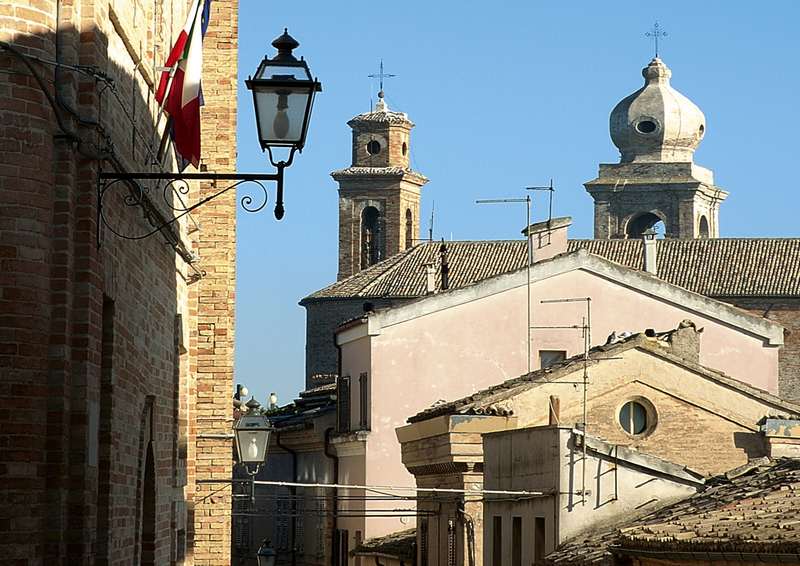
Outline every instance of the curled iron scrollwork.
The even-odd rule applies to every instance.
[[[268,204],[269,194],[265,185],[260,179],[252,178],[240,179],[191,205],[187,203],[185,197],[190,194],[191,186],[186,178],[168,178],[161,192],[165,206],[174,213],[167,216],[150,199],[150,187],[144,186],[133,178],[101,179],[98,191],[98,246],[100,242],[100,230],[102,225],[118,237],[129,240],[142,240],[176,223],[202,205],[231,190],[250,184],[256,185],[250,193],[240,197],[239,202],[243,210],[249,213],[254,213],[263,209]],[[118,229],[108,217],[106,198],[112,191],[120,188],[127,189],[127,193],[122,195],[122,203],[127,207],[141,207],[152,228],[140,234],[127,234]]]

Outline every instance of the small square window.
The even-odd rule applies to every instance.
[[[539,357],[540,367],[543,369],[550,367],[565,360],[566,358],[566,351],[562,350],[539,350]]]

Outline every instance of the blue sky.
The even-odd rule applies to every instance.
[[[304,385],[305,312],[297,303],[305,295],[335,281],[337,266],[337,186],[328,173],[350,163],[350,131],[346,120],[368,109],[379,87],[370,77],[383,58],[387,71],[399,76],[386,81],[385,92],[390,109],[407,112],[416,125],[411,138],[412,166],[431,179],[423,191],[423,228],[426,233],[432,202],[436,202],[435,236],[458,239],[517,239],[524,224],[524,209],[475,206],[475,199],[521,196],[523,186],[556,180],[555,214],[573,216],[572,237],[592,237],[592,201],[581,185],[596,176],[598,163],[619,161],[608,134],[608,115],[616,102],[642,85],[640,71],[653,55],[653,44],[644,35],[657,19],[668,35],[661,43],[660,55],[673,72],[672,85],[696,103],[707,116],[707,132],[694,160],[714,171],[716,183],[731,194],[719,213],[722,237],[798,237],[798,135],[800,123],[798,70],[800,3],[788,0],[767,2],[693,1],[647,2],[441,1],[369,2],[358,0],[288,2],[240,0],[239,172],[265,172],[269,167],[257,144],[251,98],[242,83],[265,55],[274,53],[270,43],[285,27],[301,44],[299,50],[323,85],[314,110],[306,148],[286,174],[286,218],[275,222],[269,206],[259,214],[238,213],[236,381],[247,384],[261,401],[271,390],[278,393],[281,404],[289,402]],[[534,218],[547,216],[544,196],[534,204]]]

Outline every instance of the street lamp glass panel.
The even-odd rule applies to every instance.
[[[246,81],[246,85],[253,93],[259,139],[262,149],[274,147],[285,147],[302,150],[305,140],[315,93],[321,91],[321,84],[313,79],[307,64],[303,59],[296,58],[292,52],[299,44],[286,32],[271,43],[279,52],[272,58],[265,57],[259,66],[254,76]]]
[[[264,415],[250,415],[241,417],[235,426],[235,431],[239,461],[246,464],[260,464],[265,462],[270,433],[271,430],[269,420]]]
[[[259,137],[262,145],[281,146],[288,146],[297,145],[303,141],[306,112],[309,102],[309,92],[285,87],[271,87],[258,85],[253,88],[254,98],[258,123]]]

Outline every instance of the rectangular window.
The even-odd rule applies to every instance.
[[[522,541],[521,537],[522,533],[522,518],[516,515],[512,520],[512,566],[522,566]]]
[[[536,517],[534,527],[534,565],[540,565],[544,564],[545,548],[545,536],[546,532],[545,517]]]
[[[338,425],[338,432],[350,432],[350,376],[343,376],[338,379],[337,393]]]
[[[359,379],[359,393],[360,415],[359,423],[360,425],[360,430],[369,430],[370,426],[369,419],[369,391],[368,372],[361,372]]]
[[[428,558],[428,518],[421,518],[419,524],[419,562],[420,566],[428,566],[429,563]]]
[[[498,516],[493,516],[492,551],[492,566],[503,566],[502,559],[502,517]]]
[[[565,360],[566,358],[566,351],[562,350],[539,350],[539,356],[540,368],[543,369],[550,367]]]

